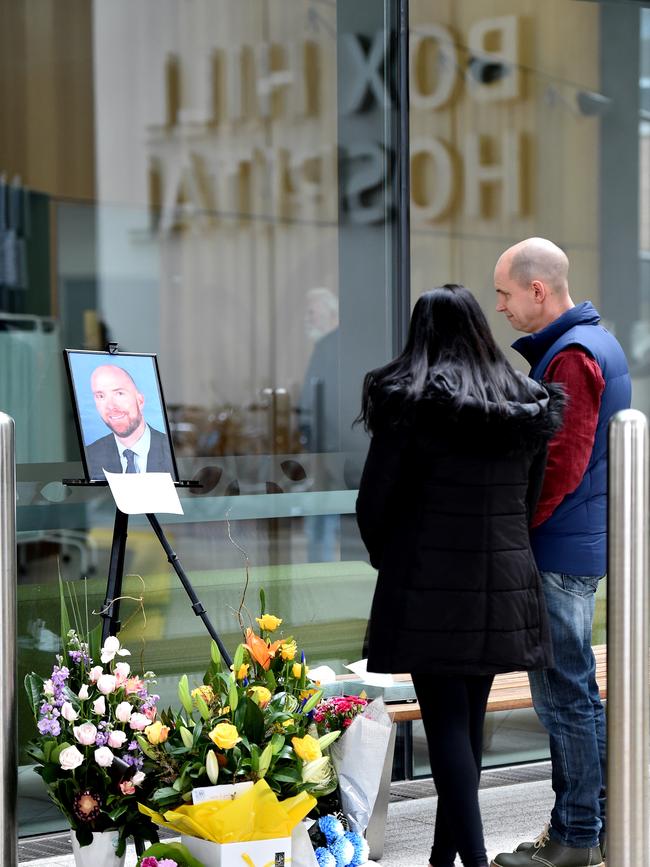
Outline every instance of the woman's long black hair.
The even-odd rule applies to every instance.
[[[496,343],[482,309],[470,291],[460,284],[446,284],[421,294],[415,305],[411,318],[406,346],[400,355],[386,365],[369,372],[364,378],[361,411],[357,420],[370,430],[374,428],[373,419],[379,404],[391,405],[392,399],[402,409],[436,389],[442,388],[452,407],[459,408],[471,399],[488,410],[488,403],[503,411],[510,401],[537,401],[534,386],[518,375]]]

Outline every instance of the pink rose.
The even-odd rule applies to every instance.
[[[119,787],[123,795],[131,795],[135,793],[136,789],[132,781],[128,780],[127,781],[123,781],[119,783]]]
[[[91,745],[95,743],[97,732],[97,728],[91,723],[87,722],[73,728],[73,732],[77,741],[83,745]]]
[[[118,685],[123,685],[126,681],[129,675],[130,669],[130,664],[121,662],[115,665],[114,669],[114,673],[116,677]]]
[[[99,678],[104,673],[102,665],[98,665],[90,669],[89,675],[89,679],[92,683],[96,683]]]
[[[126,732],[119,730],[115,730],[110,732],[108,739],[108,746],[115,748],[121,748],[124,744],[128,736]]]
[[[97,681],[97,687],[102,694],[108,695],[114,692],[117,685],[116,678],[114,675],[102,674]]]
[[[144,710],[144,713],[150,721],[154,720],[156,716],[156,708],[154,707],[149,707]]]
[[[148,717],[141,713],[136,713],[132,714],[129,720],[129,724],[132,730],[143,731],[151,723]]]

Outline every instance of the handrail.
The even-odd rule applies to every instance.
[[[16,579],[17,571],[16,538],[15,428],[13,419],[0,411],[0,658],[2,662],[3,675],[0,681],[0,771],[1,775],[0,796],[0,865],[17,865],[17,836],[16,815],[17,793],[17,725],[16,702]]]
[[[625,410],[612,417],[609,429],[609,538],[608,603],[608,709],[607,862],[618,867],[636,867],[647,862],[649,848],[650,784],[648,765],[650,756],[649,655],[648,631],[649,517],[648,419],[638,410]]]

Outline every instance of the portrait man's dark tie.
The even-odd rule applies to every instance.
[[[126,468],[126,473],[137,473],[137,469],[135,463],[135,452],[129,449],[124,449],[123,454],[127,461]]]

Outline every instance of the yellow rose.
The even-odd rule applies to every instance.
[[[302,669],[303,667],[301,663],[294,663],[292,669],[292,673],[295,678],[300,678],[302,674]],[[309,667],[305,665],[304,667],[305,671],[305,674],[307,674],[309,670]]]
[[[236,674],[236,680],[243,680],[248,676],[248,672],[250,665],[245,663],[242,663],[238,670]]]
[[[295,640],[287,643],[283,643],[280,648],[281,656],[283,660],[293,660],[297,651],[297,646]]]
[[[228,723],[218,723],[213,730],[209,732],[210,739],[220,748],[225,750],[233,748],[241,739],[235,726]]]
[[[295,752],[304,762],[310,762],[321,757],[321,749],[318,740],[309,735],[306,735],[302,738],[292,737],[292,744]]]
[[[196,688],[191,692],[191,696],[195,698],[200,695],[203,699],[208,705],[214,700],[214,693],[212,687],[208,685],[203,685]]]
[[[155,745],[161,744],[166,741],[169,733],[169,727],[163,725],[159,720],[144,728],[144,732],[150,744]]]
[[[276,630],[282,622],[282,619],[270,614],[264,614],[261,618],[255,618],[260,627],[260,629],[271,632]]]
[[[265,708],[271,699],[271,692],[266,687],[257,685],[250,688],[250,693],[260,708]]]

